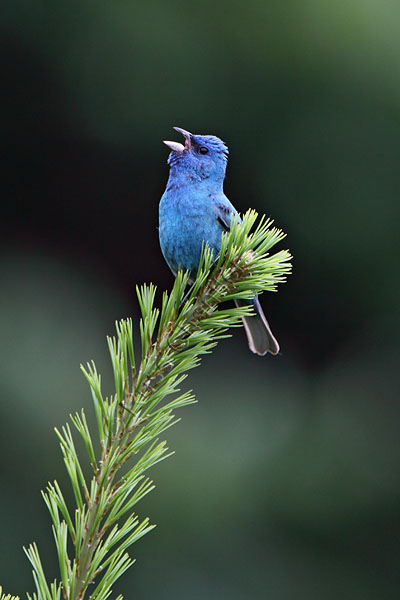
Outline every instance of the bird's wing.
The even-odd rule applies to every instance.
[[[225,203],[220,201],[215,201],[214,206],[216,217],[221,227],[224,231],[229,232],[231,223],[231,214],[237,214],[236,210],[230,202],[226,199]]]

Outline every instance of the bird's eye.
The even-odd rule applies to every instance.
[[[209,151],[208,147],[202,146],[199,148],[199,152],[204,155],[208,153]]]

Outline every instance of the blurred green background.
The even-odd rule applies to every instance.
[[[39,493],[53,477],[67,485],[54,428],[63,424],[74,409],[91,410],[90,394],[78,365],[93,358],[104,375],[104,389],[113,390],[104,336],[113,332],[115,319],[136,314],[135,285],[147,281],[168,289],[173,281],[158,247],[157,210],[167,177],[167,151],[161,139],[179,139],[172,126],[220,136],[231,148],[225,191],[239,211],[252,207],[271,216],[289,234],[282,247],[288,246],[294,254],[294,274],[277,294],[263,295],[262,302],[283,350],[279,358],[258,358],[249,354],[242,329],[221,344],[188,379],[200,402],[182,412],[183,422],[168,433],[168,441],[177,454],[152,472],[158,488],[138,507],[141,516],[149,515],[159,527],[133,548],[137,563],[114,590],[129,598],[192,599],[398,599],[400,554],[399,311],[400,69],[400,4],[388,0],[222,1],[185,2],[179,1],[3,0],[0,13],[1,143],[0,372],[1,410],[0,581],[6,591],[23,595],[33,589],[29,565],[20,547],[38,541],[49,578],[57,575],[49,519]]]

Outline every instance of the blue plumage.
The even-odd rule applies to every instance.
[[[175,142],[165,141],[172,150],[168,159],[170,171],[166,189],[160,201],[159,214],[159,234],[161,248],[166,261],[175,275],[179,268],[190,271],[191,278],[195,278],[200,258],[203,241],[207,242],[216,255],[220,251],[222,231],[229,231],[231,215],[238,213],[223,192],[223,183],[226,172],[228,149],[224,142],[214,135],[194,135],[180,128],[174,128],[185,136],[185,145]],[[268,323],[263,313],[257,297],[252,301],[257,316],[243,318],[250,348],[255,353],[263,355],[268,352],[275,354],[279,352],[279,346],[271,331]]]

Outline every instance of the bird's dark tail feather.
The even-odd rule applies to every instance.
[[[248,340],[249,348],[254,353],[263,356],[269,352],[273,355],[278,354],[280,348],[278,343],[271,330],[267,320],[264,314],[257,296],[256,296],[251,300],[235,300],[236,306],[244,306],[252,303],[257,316],[251,317],[243,317],[244,326]]]

